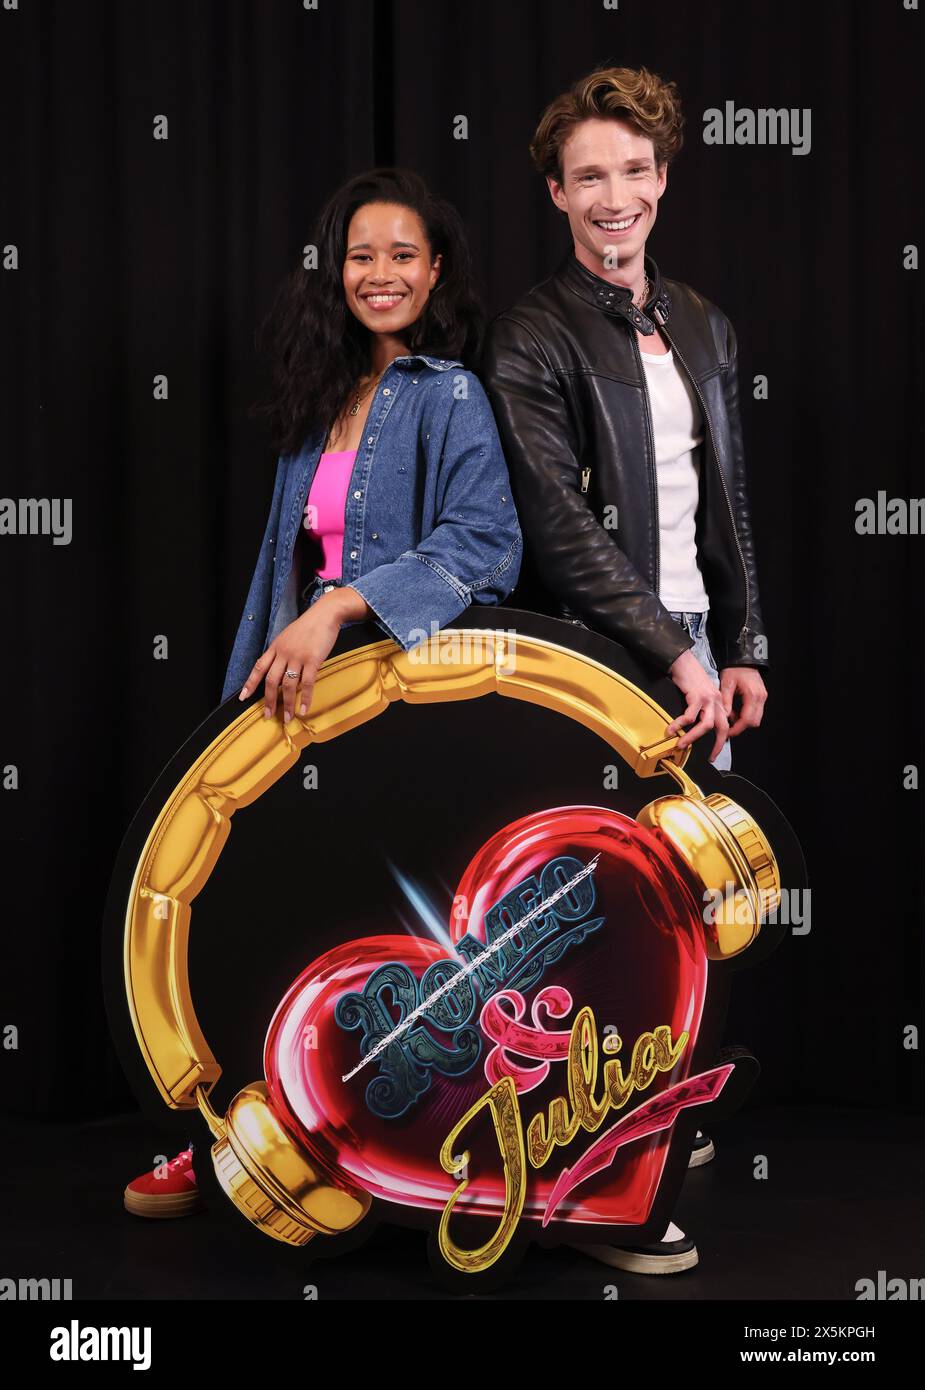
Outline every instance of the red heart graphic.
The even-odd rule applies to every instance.
[[[601,1097],[604,1067],[614,1058],[628,1076],[635,1042],[667,1025],[675,1044],[687,1033],[681,1055],[609,1112],[597,1134],[581,1127],[539,1167],[527,1166],[524,1220],[541,1222],[558,1179],[615,1123],[688,1077],[706,995],[707,965],[698,884],[665,840],[632,819],[607,808],[560,807],[523,818],[495,834],[471,861],[460,882],[450,933],[462,957],[452,962],[446,948],[431,939],[386,935],[346,942],[315,960],[288,989],[269,1027],[265,1050],[267,1086],[284,1121],[319,1160],[342,1171],[368,1192],[392,1203],[442,1210],[459,1185],[459,1176],[445,1172],[438,1157],[445,1138],[502,1074],[515,1077],[523,1128],[556,1097],[570,1098],[565,1043],[578,1010],[590,1007],[601,1043],[594,1089]],[[564,1198],[557,1189],[555,1219],[582,1223],[629,1225],[646,1222],[665,1166],[671,1124],[619,1148],[601,1171],[592,1171]],[[473,1214],[499,1218],[505,1203],[505,1165],[489,1112],[484,1106],[468,1124],[459,1146],[469,1152],[468,1186],[454,1209],[453,1221]],[[462,961],[485,955],[486,946],[600,855],[593,872],[460,980]],[[441,985],[453,980],[453,988],[351,1077],[365,1056]],[[502,1029],[515,1041],[502,1051],[495,1043]]]

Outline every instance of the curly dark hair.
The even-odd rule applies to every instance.
[[[419,215],[433,256],[442,255],[440,276],[417,321],[406,330],[409,352],[462,360],[467,367],[477,362],[485,319],[473,283],[471,256],[462,220],[452,204],[433,195],[422,178],[410,170],[389,167],[372,169],[353,178],[331,196],[319,215],[309,242],[318,249],[318,269],[304,269],[301,259],[282,285],[255,338],[256,347],[269,358],[273,387],[267,399],[253,403],[248,416],[267,421],[274,446],[280,454],[296,453],[311,431],[330,428],[343,409],[356,382],[371,369],[371,335],[347,307],[342,279],[350,220],[358,209],[372,202],[402,205]]]

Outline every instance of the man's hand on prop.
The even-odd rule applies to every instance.
[[[745,729],[757,727],[761,722],[768,693],[759,670],[751,667],[726,667],[720,673],[720,689],[727,718],[732,719],[735,699],[740,701],[737,717],[729,730],[729,737],[735,737]]]
[[[363,620],[370,615],[370,609],[358,592],[348,586],[336,588],[321,597],[298,618],[280,632],[254,666],[238,697],[243,700],[256,690],[265,677],[264,717],[269,719],[276,709],[280,688],[283,696],[284,724],[293,716],[297,693],[299,697],[299,715],[306,715],[310,706],[313,687],[319,668],[331,652],[343,623]]]
[[[689,649],[679,654],[667,673],[685,696],[686,708],[683,714],[672,721],[665,732],[667,737],[674,735],[684,726],[694,724],[678,741],[678,749],[685,748],[698,738],[715,730],[715,739],[709,760],[714,761],[724,745],[729,732],[727,713],[720,687],[716,685]]]

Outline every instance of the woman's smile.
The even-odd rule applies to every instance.
[[[358,297],[363,300],[368,308],[376,312],[382,312],[390,310],[402,303],[408,296],[409,292],[396,290],[382,291],[375,290],[361,293]]]

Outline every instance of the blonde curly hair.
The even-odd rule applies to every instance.
[[[532,160],[539,172],[562,181],[561,151],[574,127],[587,119],[610,118],[624,120],[640,134],[652,140],[657,165],[668,164],[679,152],[683,142],[683,117],[678,89],[674,82],[666,81],[645,68],[603,67],[576,81],[569,90],[552,101],[544,111],[529,147]]]

